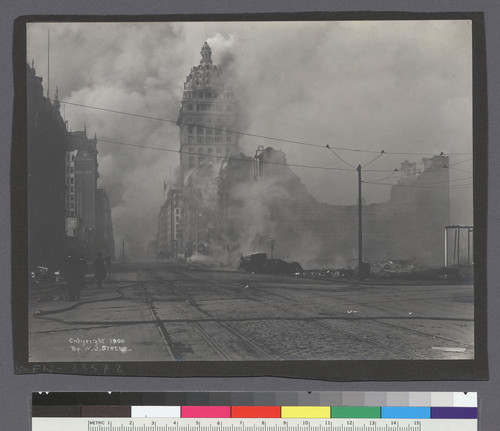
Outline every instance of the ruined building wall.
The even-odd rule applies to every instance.
[[[286,164],[286,158],[282,152],[267,148],[261,155],[260,176],[255,180],[252,158],[241,155],[230,159],[219,175],[219,207],[223,208],[220,239],[226,251],[223,259],[233,263],[242,255],[258,252],[270,252],[270,237],[274,239],[274,257],[299,262],[306,267],[323,266],[356,266],[358,255],[358,206],[337,206],[320,203],[309,194],[297,175]],[[430,265],[442,266],[442,231],[449,215],[448,181],[445,159],[433,160],[425,169],[409,181],[404,181],[394,188],[390,202],[363,206],[363,243],[365,260],[375,262],[392,258],[407,259]],[[443,186],[434,188],[436,182]],[[281,163],[276,165],[265,162]]]

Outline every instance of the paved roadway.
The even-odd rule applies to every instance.
[[[62,286],[36,286],[30,290],[30,333],[29,348],[31,362],[120,361],[245,360],[434,359],[473,359],[473,287],[469,285],[364,282],[324,281],[294,277],[252,274],[219,268],[150,262],[114,266],[111,280],[98,291],[90,278],[79,302],[66,302]]]

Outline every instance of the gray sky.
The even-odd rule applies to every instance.
[[[199,64],[201,46],[206,39],[211,46],[213,60],[231,72],[243,110],[244,132],[310,143],[363,151],[336,151],[349,165],[363,165],[374,159],[379,151],[409,153],[450,154],[451,176],[452,223],[472,223],[472,188],[455,188],[472,182],[472,129],[472,76],[471,25],[469,21],[346,21],[340,22],[208,23],[39,23],[28,25],[27,62],[33,61],[47,91],[47,31],[50,27],[50,90],[52,98],[58,85],[60,100],[176,121],[185,78],[193,65]],[[116,243],[124,236],[134,243],[145,242],[156,235],[157,216],[163,197],[163,180],[168,181],[179,161],[178,153],[124,146],[102,142],[98,144],[100,181],[110,194]],[[249,155],[260,145],[282,149],[293,164],[351,169],[335,171],[294,168],[311,193],[320,201],[336,204],[355,204],[357,197],[357,172],[326,149],[243,136],[240,142]],[[131,144],[179,150],[178,127],[173,124],[66,105],[61,110],[73,132],[86,126],[89,136]],[[363,173],[363,180],[381,179],[405,160],[420,162],[423,154],[386,154],[367,166]],[[367,202],[383,202],[389,198],[390,186],[365,184],[362,191]],[[395,183],[395,175],[383,183]]]

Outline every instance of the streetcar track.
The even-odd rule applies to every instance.
[[[395,317],[373,318],[368,317],[364,319],[356,316],[348,320],[362,320],[376,321],[380,320],[382,324],[396,328],[402,333],[413,333],[425,336],[431,341],[436,338],[455,343],[459,345],[464,345],[463,341],[452,339],[423,331],[416,330],[411,328],[407,328],[384,322],[383,320],[391,320],[396,319],[401,321],[404,317],[393,316]],[[373,339],[346,330],[333,325],[336,330],[341,331],[350,335],[386,348],[391,350],[395,350],[400,353],[411,355],[403,350],[392,347]],[[255,301],[274,308],[280,311],[292,309],[291,305],[285,308],[273,305],[249,295],[242,291],[240,294],[251,300]],[[426,320],[465,321],[473,321],[473,319],[450,318],[412,317],[412,320]],[[258,290],[268,295],[272,295],[290,301],[290,299],[276,293],[268,291],[271,289],[264,290],[261,286],[251,288],[254,290]],[[405,293],[425,293],[435,292],[435,289],[431,289],[417,290],[413,289],[409,292],[406,289]],[[211,285],[214,287],[228,291],[228,288],[222,287],[220,283]],[[316,322],[318,326],[323,327],[328,326],[330,329],[332,326],[328,325],[324,322]],[[241,287],[239,284],[229,282],[230,286]],[[187,277],[191,280],[197,280],[192,277]],[[293,312],[296,313],[295,307],[293,307]],[[420,357],[417,354],[412,356]],[[295,303],[300,304],[297,300]],[[325,320],[333,320],[331,319],[322,319]],[[297,319],[289,319],[292,320],[299,320]]]
[[[189,301],[189,304],[210,318],[205,321],[216,322],[248,345],[260,355],[267,359],[275,359],[275,357],[266,351],[242,334],[239,331],[227,324],[227,320],[218,319],[210,313],[203,309],[191,298],[182,295],[174,288],[167,285],[167,287],[178,296],[185,300]],[[193,321],[185,311],[180,309],[174,302],[172,305],[178,312],[186,317],[190,323],[194,323],[197,329],[211,346],[214,347],[217,353],[227,360],[232,360],[212,337],[198,323]],[[151,269],[149,271],[157,277],[161,277]],[[188,275],[186,278],[192,280]],[[177,271],[171,271],[175,274]]]
[[[306,319],[318,326],[318,327],[329,329],[329,330],[334,329],[339,332],[345,333],[352,337],[374,345],[378,347],[382,347],[386,350],[396,351],[397,353],[405,355],[414,358],[414,357],[421,358],[421,356],[409,353],[401,349],[398,349],[371,338],[366,337],[356,333],[338,327],[334,325],[327,325],[326,323],[318,321],[319,319],[316,317]],[[289,306],[285,308],[280,308],[272,304],[267,303],[251,297],[247,295],[243,294],[245,296],[249,299],[252,299],[265,305],[270,306],[280,311],[286,310],[291,307]],[[289,320],[298,321],[307,320],[302,318],[292,318]],[[344,318],[344,320],[353,320],[355,319],[349,318]],[[332,320],[331,318],[325,317],[324,320]]]
[[[155,323],[158,329],[166,350],[167,352],[173,360],[182,360],[182,358],[175,355],[171,348],[173,343],[164,324],[158,316],[150,293],[147,287],[146,282],[143,282],[142,286],[146,295],[146,301],[149,308],[152,314]],[[138,277],[140,280],[140,274],[137,270]]]
[[[474,322],[474,319],[419,316],[408,317],[404,316],[366,317],[355,315],[339,315],[311,316],[300,310],[303,304],[300,300],[296,300],[286,296],[281,292],[275,292],[273,286],[262,286],[263,281],[243,279],[239,282],[215,280],[211,278],[201,279],[202,273],[187,274],[178,269],[161,266],[161,270],[176,278],[164,278],[152,268],[141,269],[140,272],[149,272],[153,277],[143,277],[137,268],[138,280],[115,281],[116,284],[127,282],[131,284],[115,288],[121,296],[80,302],[64,309],[45,312],[37,318],[69,325],[93,325],[83,329],[109,328],[123,326],[149,324],[157,328],[167,351],[171,358],[165,360],[184,360],[171,338],[165,325],[171,323],[190,324],[194,327],[216,355],[223,360],[233,360],[221,344],[216,341],[203,327],[203,323],[215,323],[234,335],[238,341],[249,347],[264,359],[277,359],[272,355],[231,325],[231,323],[248,322],[284,321],[297,322],[310,322],[323,329],[334,330],[386,350],[396,352],[400,355],[422,359],[430,359],[427,355],[422,356],[381,342],[375,337],[366,337],[361,334],[336,326],[334,321],[367,321],[381,324],[395,329],[397,334],[416,334],[429,340],[439,339],[473,348],[470,344],[424,331],[399,325],[390,321],[420,320],[421,321]],[[205,287],[224,293],[227,300],[227,293],[231,293],[233,300],[249,300],[272,308],[282,313],[286,313],[286,317],[272,317],[218,318],[206,310],[192,297],[178,291],[183,287],[178,283],[192,282],[198,290],[192,293],[196,294]],[[97,302],[106,302],[120,299],[144,302],[144,297],[134,297],[133,290],[144,292],[147,306],[152,316],[152,320],[88,321],[67,320],[43,315],[62,313],[86,304]],[[168,302],[184,319],[160,319],[155,302]],[[180,301],[187,302],[192,307],[207,317],[194,319],[178,305]],[[150,290],[153,286],[159,288],[166,287],[173,299],[164,299]],[[404,290],[404,294],[438,294],[434,288]],[[380,304],[409,300],[403,299],[355,303],[355,306]],[[332,293],[353,293],[362,295],[362,291],[350,289],[334,289]],[[73,328],[35,332],[39,334],[69,331]],[[439,299],[447,299],[447,297],[431,297],[429,298],[411,298],[415,300],[428,301]],[[347,297],[340,299],[343,307],[354,305],[353,301],[346,301]],[[268,302],[271,295],[279,299],[279,306]],[[123,293],[124,289],[132,289],[132,297]],[[250,291],[242,288],[247,284],[253,285]],[[327,291],[327,289],[308,289],[308,293],[314,290]],[[455,298],[466,296],[460,292]],[[389,289],[392,286],[379,286]]]
[[[343,332],[362,340],[370,343],[414,357],[425,358],[425,356],[410,353],[365,336],[347,330],[334,325],[329,325],[325,322],[318,320],[348,320],[353,321],[357,320],[378,321],[387,326],[395,327],[401,332],[407,332],[414,333],[426,336],[431,340],[438,338],[447,341],[453,342],[463,346],[464,342],[457,340],[409,328],[399,326],[385,322],[385,320],[406,320],[403,316],[370,317],[363,318],[358,316],[345,318],[331,316],[323,318],[319,318],[315,317],[311,318],[297,318],[291,318],[286,320],[312,321],[321,327],[333,328],[338,331]],[[273,305],[242,292],[241,294],[248,299],[259,302],[267,306],[273,307],[277,310],[281,311],[293,308],[293,313],[297,312],[295,307],[289,306],[285,308]],[[453,318],[443,318],[421,317],[411,317],[412,320],[423,320],[464,321],[473,321],[473,319]],[[274,293],[269,293],[275,296],[286,299],[290,302],[290,299]],[[216,287],[227,291],[228,289],[218,285]],[[263,291],[259,287],[252,289]],[[279,318],[275,320],[285,320]],[[293,301],[298,304],[298,301]]]

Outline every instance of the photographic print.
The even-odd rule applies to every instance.
[[[26,149],[12,151],[26,170],[16,178],[25,186],[25,242],[13,246],[25,253],[18,261],[20,300],[25,360],[18,362],[18,372],[122,373],[146,375],[219,375],[256,374],[315,376],[314,368],[329,365],[326,375],[339,379],[420,376],[422,370],[462,378],[484,374],[484,350],[476,347],[484,327],[485,253],[486,174],[476,167],[486,161],[486,105],[478,93],[485,81],[478,66],[476,16],[397,18],[365,15],[342,17],[247,19],[229,17],[185,19],[25,19],[25,56],[16,63],[25,122],[18,126]]]

